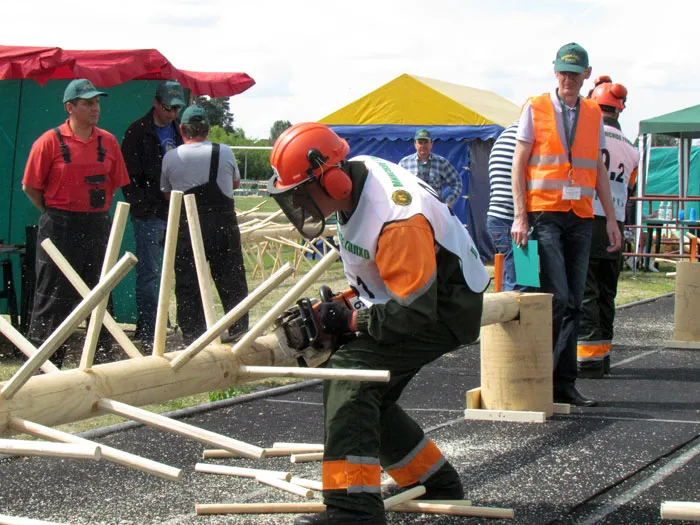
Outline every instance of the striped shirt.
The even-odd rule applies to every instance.
[[[427,162],[420,162],[418,158],[418,154],[414,153],[403,158],[399,161],[399,165],[415,175],[424,181],[436,191],[439,198],[451,206],[462,194],[462,180],[456,170],[446,158],[433,153],[429,157]]]
[[[519,122],[515,122],[505,129],[495,142],[492,148],[489,158],[490,201],[487,215],[511,221],[514,219],[513,192],[511,178],[512,165],[516,144],[516,136]]]

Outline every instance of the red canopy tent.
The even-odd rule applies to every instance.
[[[239,94],[254,85],[255,81],[246,73],[218,73],[186,71],[177,69],[156,49],[127,50],[100,50],[80,51],[66,50],[56,47],[38,47],[0,46],[0,80],[32,79],[43,86],[48,80],[86,78],[97,86],[106,88],[134,80],[144,80],[175,79],[194,95],[207,95],[213,97],[225,97]]]

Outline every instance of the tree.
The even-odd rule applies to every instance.
[[[267,180],[272,174],[272,169],[269,162],[270,156],[270,150],[236,150],[234,151],[242,178],[250,180]],[[231,146],[269,146],[268,140],[264,139],[255,140],[246,138],[243,129],[237,128],[231,133],[219,126],[213,126],[208,137],[210,141]]]
[[[660,134],[652,134],[652,146],[678,146],[678,140],[674,137],[668,135]]]
[[[234,133],[235,131],[233,127],[234,117],[230,110],[229,101],[229,97],[211,98],[204,96],[195,96],[193,103],[204,108],[211,126],[219,126],[229,133]]]
[[[287,120],[276,120],[273,124],[270,130],[270,142],[273,144],[282,133],[283,131],[292,126],[291,122]]]

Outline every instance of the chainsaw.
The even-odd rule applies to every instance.
[[[320,358],[325,355],[324,362],[340,345],[348,337],[344,336],[333,336],[322,332],[318,315],[315,308],[322,302],[337,301],[343,301],[348,308],[353,309],[350,299],[356,296],[355,292],[350,289],[334,294],[328,286],[322,285],[319,290],[320,300],[316,299],[304,298],[298,300],[296,306],[290,308],[277,318],[273,326],[273,330],[278,339],[287,343],[281,345],[284,351],[298,362],[299,366],[306,367],[312,362],[318,363]]]

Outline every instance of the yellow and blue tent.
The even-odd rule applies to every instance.
[[[493,142],[508,125],[518,118],[520,109],[517,105],[492,92],[419,76],[404,74],[321,119],[320,122],[328,125],[349,142],[352,155],[373,155],[394,162],[414,152],[413,139],[416,128],[426,128],[432,133],[434,152],[448,159],[461,175],[463,182],[463,198],[452,209],[469,229],[483,257],[489,260],[494,252],[485,229],[489,197],[488,168],[488,156]]]

